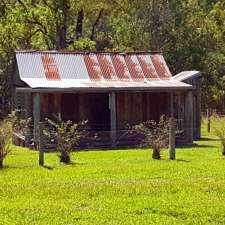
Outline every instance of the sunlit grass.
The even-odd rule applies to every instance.
[[[117,225],[122,224],[126,225],[135,224],[143,225],[156,224],[225,224],[225,161],[219,150],[219,143],[213,134],[208,135],[204,126],[203,129],[204,138],[200,141],[196,142],[196,146],[191,148],[177,149],[177,161],[168,161],[168,150],[162,153],[163,160],[159,161],[152,160],[150,151],[138,149],[134,150],[102,151],[95,151],[75,153],[72,155],[73,165],[60,164],[56,154],[45,154],[45,163],[49,168],[42,168],[38,166],[38,156],[37,152],[15,147],[12,153],[6,160],[6,168],[0,171],[0,225],[29,225],[34,224],[45,225],[100,224]]]

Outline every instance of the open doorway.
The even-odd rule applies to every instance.
[[[107,93],[87,93],[83,94],[63,94],[62,97],[62,116],[63,120],[71,120],[75,122],[83,121],[84,120],[88,120],[89,129],[95,131],[109,131],[110,129],[110,119],[109,98],[109,94]]]

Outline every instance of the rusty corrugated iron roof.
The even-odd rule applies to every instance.
[[[147,87],[151,88],[156,86],[161,87],[189,87],[189,85],[174,80],[164,59],[162,53],[114,53],[74,52],[36,51],[17,51],[16,55],[20,78],[32,88],[69,88],[76,87],[105,88],[116,87],[120,88],[124,87]]]
[[[42,57],[41,55],[42,62],[47,80],[60,80],[60,77],[57,65],[54,58],[52,57],[46,56],[48,55],[43,55]]]

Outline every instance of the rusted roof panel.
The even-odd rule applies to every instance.
[[[87,54],[89,55],[84,55],[84,59],[89,75],[91,80],[99,80],[103,77],[102,74],[100,66],[98,62],[97,56],[94,54]]]
[[[132,79],[135,81],[142,81],[142,83],[145,79],[145,77],[142,70],[141,65],[140,65],[138,60],[136,56],[137,55],[126,55],[125,58],[126,63]]]
[[[113,88],[117,89],[138,88],[162,88],[169,87],[188,88],[191,86],[178,81],[173,79],[164,59],[162,55],[158,54],[144,53],[90,53],[83,52],[75,53],[54,52],[50,51],[44,52],[17,52],[16,55],[20,78],[32,88],[104,88],[108,89]]]
[[[116,73],[113,66],[110,56],[111,55],[105,54],[101,54],[97,55],[97,57],[104,79],[109,80],[113,80],[117,79]]]
[[[42,55],[41,57],[44,68],[46,78],[48,79],[46,80],[60,80],[60,77],[57,65],[53,56],[49,55]]]
[[[155,68],[160,79],[165,80],[167,80],[171,78],[171,76],[172,76],[166,63],[163,56],[159,54],[155,54],[151,56],[152,61]]]
[[[138,55],[137,57],[142,68],[144,74],[146,78],[146,79],[151,80],[159,80],[159,77],[153,64],[150,56],[148,55]]]
[[[115,70],[118,78],[120,80],[130,80],[131,78],[130,79],[130,74],[125,61],[124,57],[121,55],[114,54],[116,55],[111,55],[111,57],[113,64]]]

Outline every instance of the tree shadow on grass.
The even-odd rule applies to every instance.
[[[53,167],[46,165],[42,166],[42,167],[49,170],[53,170]]]
[[[192,149],[198,150],[208,148],[214,148],[218,147],[214,145],[202,144],[194,143],[196,144],[185,146],[179,146],[179,145],[175,147],[182,150],[194,150]]]
[[[187,163],[192,162],[190,160],[178,159],[175,160],[175,161]]]
[[[71,167],[76,166],[82,166],[87,164],[88,163],[80,162],[76,162],[72,161],[69,163],[60,162],[59,165],[62,164],[60,165],[69,166],[73,166]],[[42,166],[42,167],[49,170],[53,170],[54,168],[50,166],[46,165]]]
[[[85,162],[77,162],[71,161],[73,162],[67,163],[60,162],[59,166],[61,163],[61,165],[68,166],[73,166],[71,167],[76,166],[80,166],[87,165],[87,163]]]
[[[193,147],[198,148],[215,148],[218,146],[212,145],[206,145],[202,144],[198,144]]]
[[[41,168],[49,170],[54,170],[54,167],[53,166],[45,165],[41,166],[34,164],[32,165],[17,165],[19,166],[14,165],[10,166],[12,165],[4,165],[4,167],[2,168],[0,168],[0,172],[2,170],[19,169],[34,169]],[[62,163],[61,164],[62,165],[74,167],[72,166],[80,166],[87,165],[87,163],[81,162],[72,162],[68,164]],[[60,164],[59,162],[58,166],[60,166]]]
[[[219,141],[219,139],[217,138],[210,138],[204,137],[197,140],[200,141]]]
[[[1,169],[3,170],[18,169],[27,169],[25,168],[30,169],[36,168],[39,166],[34,165],[30,165],[18,166],[14,166],[6,165]]]

